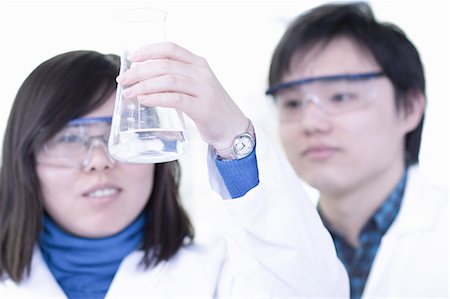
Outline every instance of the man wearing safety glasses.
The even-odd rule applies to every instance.
[[[412,298],[448,297],[448,191],[435,189],[421,179],[417,167],[425,103],[425,82],[423,69],[418,52],[401,30],[392,25],[377,23],[369,6],[364,3],[324,5],[311,10],[295,19],[280,41],[272,57],[267,94],[273,96],[277,109],[282,143],[289,160],[298,175],[320,192],[318,210],[325,225],[331,232],[339,257],[346,267],[350,280],[352,298]]]

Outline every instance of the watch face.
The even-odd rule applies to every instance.
[[[233,150],[237,157],[244,157],[246,156],[252,152],[254,147],[254,142],[252,137],[248,134],[242,134],[239,138],[235,140],[235,142],[233,146]]]

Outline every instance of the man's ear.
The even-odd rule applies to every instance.
[[[404,130],[405,134],[406,134],[414,130],[419,124],[423,116],[425,109],[426,99],[424,93],[420,90],[414,90],[407,93],[407,102],[406,107],[403,107],[402,118],[403,118]]]

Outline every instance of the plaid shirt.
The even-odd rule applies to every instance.
[[[322,220],[332,236],[338,256],[345,266],[349,276],[350,282],[350,295],[352,299],[361,298],[369,273],[382,238],[395,219],[398,214],[403,197],[407,176],[406,170],[402,178],[390,195],[364,226],[359,236],[359,247],[355,248],[348,243],[344,238],[333,230],[322,216]]]

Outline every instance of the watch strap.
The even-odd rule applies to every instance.
[[[256,140],[255,134],[254,127],[251,121],[249,119],[249,124],[245,132],[236,136],[233,141],[233,143],[230,147],[223,149],[217,150],[216,148],[215,151],[218,157],[223,160],[235,160],[244,158],[251,154],[255,146]],[[249,150],[244,153],[245,154],[240,153],[238,148],[241,142],[240,138],[246,138],[251,141],[251,148],[245,150]]]

